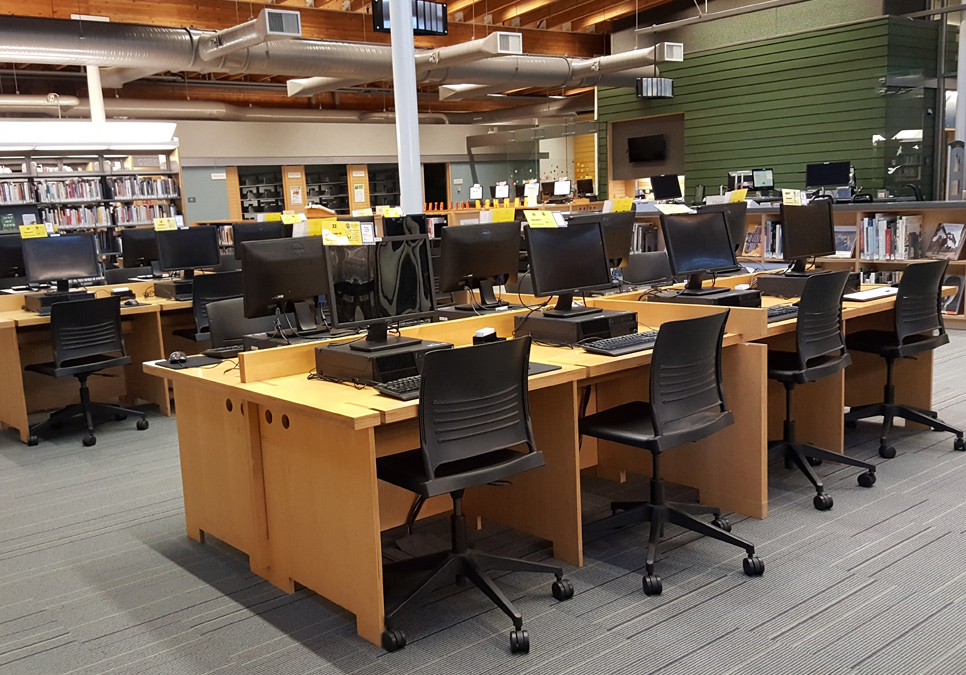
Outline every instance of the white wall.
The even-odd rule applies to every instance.
[[[540,158],[540,180],[545,182],[564,177],[574,180],[574,148],[572,135],[560,138],[544,139],[539,142],[540,155],[545,153],[549,156]]]

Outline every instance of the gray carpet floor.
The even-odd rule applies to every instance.
[[[767,566],[764,577],[750,578],[741,573],[742,551],[670,527],[659,551],[658,569],[665,586],[661,597],[646,597],[641,590],[645,528],[635,528],[587,543],[585,567],[566,569],[577,595],[565,604],[551,599],[549,579],[523,574],[505,574],[498,581],[523,612],[533,647],[528,655],[508,654],[509,621],[473,588],[443,589],[403,620],[411,643],[392,655],[356,637],[351,615],[305,589],[288,596],[249,572],[246,556],[212,539],[200,546],[185,537],[175,420],[153,415],[149,432],[135,432],[133,421],[103,426],[94,448],[84,448],[76,436],[27,448],[7,432],[0,433],[0,674],[130,673],[156,674],[489,673],[573,674],[640,673],[723,675],[730,673],[913,674],[966,672],[966,502],[966,455],[954,452],[950,434],[897,431],[897,458],[879,459],[874,424],[861,424],[845,438],[850,454],[877,463],[879,481],[870,491],[855,485],[856,469],[826,465],[818,468],[836,502],[831,512],[813,510],[811,486],[776,459],[770,466],[770,516],[765,521],[732,517],[735,533],[754,541]],[[942,417],[960,427],[966,425],[966,334],[953,334],[953,344],[937,352],[934,402]],[[548,543],[490,524],[474,536],[478,549],[548,561]],[[605,515],[609,499],[643,497],[647,488],[640,478],[618,486],[590,477],[584,483],[586,521]],[[446,545],[447,521],[436,518],[409,536],[393,531],[384,537],[387,558]]]

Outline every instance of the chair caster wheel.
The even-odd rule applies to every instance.
[[[711,524],[715,527],[727,532],[731,532],[732,527],[729,521],[725,518],[721,517],[718,517],[713,520]]]
[[[816,458],[810,457],[806,457],[807,461],[810,466],[814,467],[822,465],[823,460]]]
[[[892,446],[888,446],[884,445],[880,445],[880,446],[878,451],[881,457],[888,459],[894,458],[896,455],[896,449]]]
[[[27,441],[27,445],[30,446],[37,446],[39,443],[39,437],[35,435],[29,435]]]
[[[510,636],[510,647],[511,653],[529,653],[530,647],[528,632],[526,629],[521,628],[511,631]]]
[[[765,568],[763,560],[756,556],[752,555],[743,559],[743,571],[748,576],[762,576]]]
[[[876,474],[872,472],[864,472],[858,476],[858,484],[862,487],[867,488],[871,488],[875,484],[876,480]]]
[[[966,441],[964,441],[964,438],[956,438],[954,441],[954,450],[959,451],[966,451]]]
[[[565,578],[560,578],[553,582],[552,587],[552,596],[559,601],[564,601],[572,598],[574,594],[574,588],[571,582]]]
[[[83,439],[83,446],[90,447],[96,444],[96,438],[92,433]]]
[[[394,652],[406,646],[406,637],[404,633],[397,629],[388,629],[382,633],[382,647],[388,652]]]
[[[831,509],[833,505],[833,500],[830,494],[824,493],[816,495],[813,499],[813,504],[816,509],[822,511]]]
[[[146,418],[142,418],[137,421],[136,427],[138,431],[143,431],[149,428],[149,422]]]
[[[656,575],[645,575],[642,580],[644,593],[649,596],[654,595],[659,595],[662,593],[663,587],[660,577]]]
[[[114,420],[117,421],[122,421],[126,419],[127,419],[127,414],[123,413],[116,413],[114,416]]]

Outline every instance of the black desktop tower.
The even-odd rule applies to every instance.
[[[193,279],[168,279],[154,282],[154,289],[156,297],[173,299],[178,300],[191,300],[193,296]]]
[[[768,296],[788,298],[801,297],[809,275],[762,274],[756,278],[756,288],[764,295]],[[851,272],[846,283],[845,293],[855,292],[860,289],[860,276],[858,272]]]
[[[420,374],[423,356],[431,350],[452,348],[453,344],[436,341],[424,340],[419,343],[370,352],[351,349],[351,343],[321,345],[316,348],[316,373],[321,376],[365,382],[388,382],[400,378]]]
[[[518,336],[523,335],[531,335],[534,340],[558,344],[574,344],[588,338],[603,338],[616,337],[637,332],[637,313],[628,311],[604,310],[595,313],[571,317],[545,317],[542,312],[514,316],[514,334]]]
[[[757,290],[729,290],[724,292],[695,295],[688,295],[674,291],[668,291],[654,294],[648,297],[650,301],[724,306],[735,307],[761,307],[761,292]]]
[[[46,312],[52,304],[59,302],[70,301],[88,300],[97,297],[92,293],[78,290],[65,293],[56,292],[50,293],[39,292],[26,294],[24,297],[24,307],[27,311],[40,312]]]

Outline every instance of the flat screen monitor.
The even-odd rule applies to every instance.
[[[773,169],[756,169],[752,171],[752,180],[754,189],[759,190],[768,190],[774,188],[774,184]]]
[[[605,252],[609,265],[614,268],[619,267],[626,263],[629,258],[633,242],[633,234],[635,215],[633,211],[616,213],[581,213],[567,216],[568,226],[572,224],[600,223],[603,232]]]
[[[184,270],[187,278],[192,278],[194,270],[217,267],[220,263],[217,231],[215,227],[203,226],[195,226],[186,228],[156,232],[160,266],[163,271],[175,271]]]
[[[571,181],[567,180],[559,180],[554,182],[553,193],[554,196],[569,196],[571,193]]]
[[[850,185],[851,180],[851,163],[847,161],[839,161],[837,162],[825,162],[806,165],[806,187],[838,187]]]
[[[403,320],[413,320],[436,317],[436,308],[429,238],[421,234],[393,237],[385,237],[374,245],[325,247],[330,285],[330,306],[333,325],[337,327],[365,327],[369,330],[366,339],[351,343],[352,350],[375,351],[418,342],[414,339],[388,336],[389,323]]]
[[[483,191],[482,186],[478,185],[472,185],[469,190],[469,198],[472,200],[479,200],[483,199]]]
[[[816,199],[803,206],[791,206],[781,205],[780,210],[783,258],[792,263],[790,274],[804,274],[807,258],[835,254],[833,217],[831,199]]]
[[[514,183],[514,196],[522,201],[525,197],[525,183]]]
[[[698,207],[698,211],[703,212],[721,212],[725,214],[726,224],[729,237],[736,253],[743,244],[745,239],[746,227],[747,202],[742,201],[737,203],[706,205]]]
[[[493,197],[497,199],[509,199],[509,185],[505,184],[493,186]]]
[[[703,275],[733,270],[737,265],[734,249],[728,234],[725,213],[718,211],[702,211],[695,214],[661,214],[661,225],[670,264],[674,276],[689,276],[684,294],[695,295],[726,291],[727,289],[713,286],[702,288]]]
[[[245,241],[241,245],[244,313],[247,318],[277,315],[292,311],[295,303],[306,302],[316,316],[314,321],[305,321],[295,312],[300,329],[309,330],[318,325],[318,298],[328,294],[328,279],[326,271],[326,259],[322,237],[300,237],[266,240]]]
[[[232,223],[232,241],[234,249],[234,258],[242,260],[241,245],[246,242],[262,240],[281,239],[292,234],[286,235],[285,228],[281,221],[265,221],[261,222]]]
[[[387,236],[424,235],[428,235],[428,226],[425,214],[411,214],[398,218],[383,218],[383,234]]]
[[[56,282],[58,292],[67,292],[69,288],[69,280],[96,277],[100,275],[95,237],[92,233],[25,239],[22,243],[26,275],[30,283]]]
[[[662,135],[645,136],[628,138],[627,144],[628,160],[632,163],[650,163],[664,161],[667,159],[667,145],[665,137]]]
[[[652,192],[655,200],[670,200],[683,198],[678,174],[665,174],[663,175],[650,177]]]
[[[541,190],[540,188],[541,193],[548,196],[553,194],[555,183],[551,181],[552,182],[541,182]]]
[[[611,274],[605,252],[602,226],[598,223],[570,223],[566,228],[535,228],[525,227],[525,232],[534,291],[537,296],[559,296],[555,309],[543,311],[545,316],[566,317],[597,312],[599,308],[573,307],[573,293],[611,285]]]
[[[25,276],[22,240],[19,234],[9,234],[7,235],[0,235],[0,278],[12,278]]]
[[[128,268],[148,266],[159,259],[156,231],[152,228],[140,227],[136,228],[125,228],[121,230],[120,239],[123,267]]]
[[[513,222],[467,225],[444,229],[441,236],[440,291],[444,293],[458,291],[468,288],[480,289],[480,300],[478,305],[459,306],[458,309],[472,310],[481,308],[487,312],[508,304],[497,299],[493,290],[494,286],[501,285],[516,274],[518,265],[520,236],[520,223]]]
[[[595,194],[594,189],[594,183],[592,179],[578,179],[576,182],[576,187],[578,195],[588,195]]]

